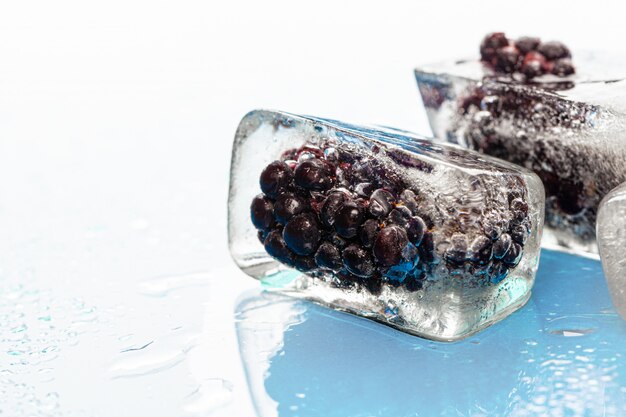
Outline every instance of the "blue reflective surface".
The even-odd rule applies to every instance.
[[[439,343],[410,336],[365,319],[334,311],[303,301],[297,301],[266,293],[257,293],[244,299],[237,308],[237,327],[241,352],[252,396],[260,416],[532,416],[625,416],[626,410],[626,323],[621,320],[612,307],[599,262],[562,253],[544,251],[532,298],[524,308],[475,336],[456,343]]]

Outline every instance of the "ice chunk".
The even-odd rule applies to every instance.
[[[386,128],[359,127],[335,121],[271,111],[254,111],[243,117],[236,134],[233,151],[229,203],[229,232],[231,253],[238,265],[251,276],[262,280],[267,288],[374,319],[407,332],[438,340],[455,340],[471,334],[504,317],[524,304],[529,296],[538,262],[544,205],[544,190],[536,175],[520,167],[451,145],[434,143],[409,133]]]
[[[597,229],[598,243],[603,269],[614,305],[625,320],[626,318],[626,182],[608,193],[600,204],[598,215]]]
[[[518,164],[534,171],[543,181],[546,191],[546,228],[543,238],[543,245],[597,256],[595,221],[600,199],[613,188],[626,180],[626,80],[610,71],[625,67],[594,53],[574,53],[577,74],[561,78],[549,75],[533,78],[531,83],[524,84],[510,76],[496,75],[480,63],[478,58],[416,68],[416,78],[434,135],[439,138]]]

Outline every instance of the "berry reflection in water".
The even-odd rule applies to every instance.
[[[242,120],[238,137],[245,142],[268,141],[277,151],[275,160],[267,158],[258,168],[243,181],[234,171],[231,184],[231,253],[245,271],[263,280],[267,287],[381,321],[411,333],[439,340],[454,340],[468,335],[507,315],[524,304],[530,294],[538,259],[538,239],[543,204],[541,183],[532,173],[478,154],[390,131],[363,130],[336,122],[259,111]],[[238,192],[249,181],[255,181],[257,195],[249,196],[246,222],[254,227],[265,252],[284,267],[257,272],[245,263],[251,260],[262,261],[261,254],[247,253],[236,255],[241,245],[232,219],[239,218]],[[260,118],[273,128],[269,129],[246,120]],[[235,148],[234,165],[237,161],[247,150]],[[287,272],[296,270],[304,274],[299,276]]]

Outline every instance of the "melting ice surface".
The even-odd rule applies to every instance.
[[[453,344],[438,343],[406,335],[372,322],[311,304],[272,294],[256,292],[243,299],[237,309],[237,327],[242,361],[246,371],[250,392],[259,416],[489,416],[626,416],[626,325],[612,308],[600,265],[597,261],[545,250],[533,294],[528,305],[501,322],[475,336]]]

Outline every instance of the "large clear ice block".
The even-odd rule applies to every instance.
[[[266,288],[373,319],[410,333],[438,340],[455,340],[469,335],[504,317],[523,305],[530,295],[538,262],[544,205],[544,190],[537,176],[523,168],[451,145],[437,144],[406,132],[391,129],[361,127],[324,119],[261,110],[249,113],[241,121],[234,140],[229,201],[229,234],[231,254],[242,270],[263,282]]]
[[[576,74],[565,77],[544,75],[524,84],[514,77],[495,74],[481,63],[478,58],[419,67],[415,72],[419,88],[434,135],[439,138],[497,157],[533,170],[543,181],[546,191],[546,229],[543,237],[545,246],[575,251],[582,254],[597,256],[595,225],[598,206],[603,196],[626,179],[626,81],[617,72],[621,67],[618,60],[612,61],[600,54],[575,52]]]
[[[626,321],[626,182],[608,193],[600,204],[598,215],[597,228],[598,244],[603,268],[613,303],[620,314]]]

